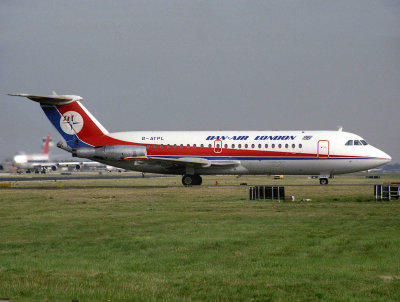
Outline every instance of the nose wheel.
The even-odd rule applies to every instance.
[[[320,178],[320,184],[323,185],[327,185],[328,183],[328,179],[326,178]]]
[[[182,178],[182,183],[184,186],[201,185],[202,183],[202,179],[200,175],[184,175]]]

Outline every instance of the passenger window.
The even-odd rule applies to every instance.
[[[272,143],[271,148],[275,148],[275,144],[273,144]]]
[[[360,141],[359,140],[355,140],[354,143],[354,145],[358,145],[356,146],[361,145],[362,145]]]
[[[156,149],[157,149],[157,145],[153,145],[153,148]]]
[[[295,144],[292,144],[292,148],[294,149],[295,148]]]
[[[247,149],[248,148],[248,144],[245,144],[245,148]]]
[[[225,143],[224,148],[227,149],[228,147],[227,143],[226,145]]]
[[[241,149],[241,144],[238,144],[238,148]]]
[[[218,142],[216,145],[216,148],[220,148],[220,146]]]
[[[285,148],[288,148],[290,146],[287,144],[285,144]]]
[[[162,143],[160,146],[160,149],[163,149],[164,145]]]
[[[252,143],[251,148],[255,148],[255,145],[253,144]]]
[[[212,145],[210,144],[209,143],[208,148],[212,148]]]
[[[353,144],[353,140],[349,140],[348,143],[347,141],[345,145],[348,146],[352,146]]]
[[[204,144],[201,144],[200,147],[203,148],[204,148]]]
[[[260,145],[259,143],[258,148],[261,149],[262,147],[261,143]]]
[[[151,147],[151,145],[147,145],[147,149],[150,149]]]
[[[302,144],[299,144],[299,148],[301,149],[302,148]]]
[[[170,144],[167,144],[167,149],[171,148],[170,147]]]
[[[267,149],[268,148],[268,144],[265,144],[265,148]]]
[[[190,144],[187,144],[187,148],[190,148]]]
[[[278,147],[281,148],[282,146],[283,145],[279,144]]]
[[[236,148],[235,147],[235,144],[232,144],[232,149]]]
[[[194,144],[193,146],[194,150],[196,148],[196,144]]]
[[[175,150],[177,147],[177,145],[175,143],[174,146]]]
[[[181,144],[180,146],[181,150],[183,148],[183,144]]]

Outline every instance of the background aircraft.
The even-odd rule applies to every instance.
[[[9,94],[13,96],[25,97],[40,103],[41,107],[50,121],[63,137],[66,143],[61,142],[56,145],[77,157],[86,158],[125,169],[143,172],[183,175],[182,180],[183,185],[200,185],[202,181],[201,175],[227,174],[240,175],[290,174],[297,175],[319,174],[321,184],[328,184],[328,178],[334,175],[371,169],[391,161],[391,156],[370,145],[358,135],[341,131],[189,131],[142,131],[109,133],[90,113],[81,103],[82,97],[74,95],[56,95],[54,92],[52,96],[43,96],[23,94]]]
[[[58,160],[55,158],[50,158],[50,150],[53,145],[52,140],[48,133],[47,137],[43,138],[43,148],[41,153],[29,154],[20,153],[15,155],[12,160],[12,165],[16,168],[18,173],[22,173],[24,171],[28,173],[34,172],[37,173],[45,173],[50,170],[55,171],[59,169],[72,169],[76,170],[87,169],[95,169],[110,170],[106,165],[96,162],[88,160],[82,161],[78,161]]]
[[[49,156],[50,150],[52,146],[52,141],[49,133],[46,138],[43,139],[44,145],[43,143],[43,148],[41,153],[29,154],[18,154],[14,156],[12,162],[14,167],[16,167],[18,172],[22,172],[24,170],[29,173],[29,172],[33,171],[37,172],[41,171],[45,171],[44,169],[50,168],[54,170],[56,169],[55,163],[50,162]]]

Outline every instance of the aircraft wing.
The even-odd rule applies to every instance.
[[[212,166],[213,168],[218,167],[225,168],[229,166],[233,166],[234,167],[240,165],[240,161],[232,160],[209,160],[204,158],[196,157],[188,157],[174,158],[158,156],[149,156],[145,158],[125,158],[128,160],[144,160],[148,163],[160,164],[166,166],[170,165],[171,166],[180,166],[184,167],[188,166],[195,167],[207,168]]]
[[[158,163],[167,164],[179,165],[184,166],[188,165],[193,166],[207,167],[211,166],[211,161],[203,158],[191,157],[174,158],[162,157],[150,157],[152,156],[148,157],[149,161],[158,162]]]
[[[57,166],[57,163],[53,162],[40,162],[36,163],[32,163],[31,167],[36,168],[47,168]]]
[[[59,168],[63,168],[74,167],[77,169],[84,168],[96,168],[100,169],[102,168],[106,168],[107,165],[94,161],[79,161],[81,162],[76,161],[74,161],[69,162],[61,162],[57,163],[57,167]]]

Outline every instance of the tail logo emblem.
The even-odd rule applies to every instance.
[[[72,135],[79,133],[82,129],[84,124],[82,116],[77,112],[73,111],[68,111],[63,114],[60,119],[60,126],[63,131],[67,134]]]

